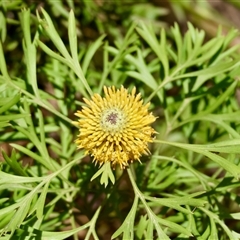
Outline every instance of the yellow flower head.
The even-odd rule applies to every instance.
[[[156,119],[148,110],[150,103],[143,105],[143,100],[141,100],[141,94],[136,95],[136,90],[135,86],[130,94],[122,85],[121,89],[116,90],[114,86],[110,87],[104,87],[105,98],[103,98],[98,94],[94,94],[91,100],[83,99],[88,106],[74,114],[80,118],[77,122],[73,122],[79,127],[80,133],[76,141],[79,149],[86,149],[86,154],[89,154],[94,157],[94,161],[101,165],[106,162],[110,162],[114,166],[118,163],[121,168],[125,168],[129,163],[139,159],[141,155],[150,153],[148,147],[148,142],[153,142],[153,134],[157,132],[149,125],[155,121]]]

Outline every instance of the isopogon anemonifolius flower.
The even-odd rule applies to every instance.
[[[135,160],[140,161],[140,156],[143,154],[149,154],[148,143],[153,141],[153,135],[157,132],[149,125],[156,120],[152,113],[148,112],[149,103],[143,106],[143,101],[140,93],[136,95],[136,88],[134,87],[130,94],[123,86],[119,89],[116,90],[114,86],[110,87],[104,87],[105,97],[102,97],[98,94],[94,94],[90,100],[83,98],[87,106],[83,106],[82,110],[74,114],[80,119],[76,122],[72,122],[79,128],[80,133],[75,141],[79,149],[84,149],[86,150],[85,154],[90,154],[94,159],[92,160],[101,165],[107,162],[110,162],[112,166],[119,164],[121,168],[125,168],[131,162]]]

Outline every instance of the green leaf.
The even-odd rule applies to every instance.
[[[197,90],[204,82],[213,77],[220,74],[233,69],[239,67],[240,63],[239,60],[232,60],[225,63],[220,63],[216,65],[209,67],[205,69],[193,72],[188,74],[184,74],[185,79],[186,77],[197,76],[197,78],[194,85],[192,89],[193,92]]]
[[[68,66],[70,66],[70,64],[69,60],[56,53],[53,51],[42,42],[39,40],[37,40],[37,43],[40,48],[50,56]]]
[[[219,238],[218,237],[218,233],[216,225],[213,219],[214,218],[210,218],[210,232],[209,239],[214,239],[218,240]]]
[[[8,198],[3,198],[1,199],[0,200],[0,204],[2,204],[10,199]]]
[[[6,62],[5,60],[3,48],[1,40],[0,42],[0,71],[3,76],[7,82],[11,81],[11,79],[8,73],[7,68]]]
[[[137,227],[136,232],[136,236],[140,239],[142,239],[145,231],[145,229],[147,229],[148,222],[149,220],[147,219],[147,215],[143,215],[145,216],[142,216],[141,215],[140,220]]]
[[[224,221],[219,218],[219,216],[212,212],[207,209],[200,207],[201,210],[207,214],[209,218],[214,220],[214,221],[220,225],[227,235],[228,235],[229,239],[233,240],[237,240],[239,239],[235,237],[232,232],[229,228],[225,223]]]
[[[58,58],[63,60],[74,72],[77,75],[80,80],[80,85],[82,85],[83,84],[87,91],[88,91],[89,95],[93,95],[93,93],[83,73],[78,61],[77,52],[75,52],[77,46],[76,41],[77,41],[74,26],[71,26],[69,30],[70,46],[73,55],[73,59],[70,55],[61,38],[57,32],[50,17],[46,11],[42,8],[41,7],[41,11],[45,19],[41,19],[39,15],[38,16],[39,22],[46,32],[58,50],[62,55],[64,59],[58,57]],[[74,24],[75,20],[73,12],[72,12],[69,17],[69,24]],[[50,53],[55,55],[55,58],[57,55],[53,53],[53,51],[46,47],[42,43],[38,43],[46,50]]]
[[[137,211],[138,203],[138,198],[139,197],[135,196],[133,204],[130,211],[129,212],[127,216],[122,224],[114,233],[111,238],[112,239],[116,238],[122,233],[123,233],[123,237],[122,239],[134,240],[134,231],[133,233],[134,227],[135,215]]]
[[[0,171],[0,184],[13,183],[30,183],[41,182],[46,178],[42,177],[27,177],[19,176],[12,174],[6,173],[2,171]]]
[[[11,211],[10,213],[10,211],[6,213],[1,215],[0,218],[0,232],[1,234],[1,229],[4,229],[10,221],[14,215],[15,213],[15,211]]]
[[[152,227],[155,227],[159,239],[164,239],[168,240],[169,238],[165,233],[161,227],[158,223],[158,218],[155,214],[151,209],[148,204],[145,200],[145,196],[143,194],[138,188],[136,183],[133,177],[132,171],[129,169],[127,169],[128,175],[132,184],[135,194],[136,195],[138,196],[142,203],[147,213],[149,219],[146,238],[148,239],[150,236],[150,240],[153,235],[153,232],[154,228]]]
[[[234,153],[238,154],[239,153],[240,145],[240,139],[231,139],[229,140],[228,140],[216,143],[205,145],[195,145],[197,148],[213,152],[230,153]]]
[[[2,150],[2,154],[5,160],[13,170],[16,174],[23,176],[28,176],[28,175],[22,166],[23,165],[21,165],[17,162],[16,153],[16,152],[13,148],[12,153],[10,158],[9,158],[6,153]]]
[[[21,203],[15,214],[13,216],[11,220],[8,225],[10,231],[12,232],[16,231],[14,230],[21,225],[25,218],[28,214],[31,204],[31,203],[33,199],[36,195],[37,194],[35,190],[34,190],[31,192],[23,198],[20,202]]]
[[[70,237],[76,233],[83,231],[85,229],[85,225],[82,226],[75,229],[70,230],[61,232],[56,232],[42,231],[41,235],[43,240],[49,240],[47,239],[56,240],[62,240]]]
[[[230,217],[237,220],[240,220],[240,213],[232,213],[228,215],[232,216]]]
[[[160,205],[167,206],[171,208],[175,209],[182,212],[186,214],[192,214],[192,212],[180,206],[181,205],[188,205],[198,207],[202,206],[208,202],[202,199],[196,199],[192,198],[192,195],[187,195],[189,196],[170,198],[162,198],[150,197],[146,196],[145,199],[151,201],[151,203],[154,203]],[[198,195],[202,193],[204,192],[202,192],[197,194],[196,193],[193,195]]]
[[[43,14],[44,18],[45,19],[41,19],[39,15],[38,16],[39,21],[41,25],[44,29],[52,41],[59,51],[67,60],[71,59],[71,57],[68,52],[65,46],[65,45],[61,39],[55,28],[53,23],[50,17],[46,11],[42,8],[41,9],[41,13]]]
[[[77,42],[77,41],[76,24],[73,10],[71,10],[69,14],[68,25],[68,33],[70,48],[71,54],[74,61],[78,61],[78,57]]]
[[[236,239],[240,239],[240,234],[232,230],[232,234],[235,240]]]
[[[23,118],[28,117],[31,115],[29,114],[7,114],[9,115],[4,115],[0,116],[0,122],[4,122],[8,121],[15,120]]]
[[[36,211],[36,215],[38,219],[42,219],[40,218],[44,217],[44,209],[46,197],[47,195],[50,182],[51,181],[48,181],[43,188],[39,198],[38,199],[35,206],[36,206],[37,210]]]
[[[153,239],[153,234],[154,228],[152,219],[150,219],[152,218],[148,219],[148,222],[146,232],[146,239]],[[164,237],[163,239],[165,239]]]
[[[227,160],[222,157],[210,152],[204,148],[204,145],[198,145],[192,144],[194,145],[181,143],[168,142],[159,140],[155,140],[155,142],[162,143],[174,146],[185,149],[202,154],[205,156],[209,157],[212,160],[218,164],[224,169],[230,173],[236,178],[238,179],[240,172],[240,167]]]
[[[159,44],[153,29],[152,25],[149,25],[148,28],[145,24],[141,23],[141,28],[136,28],[137,31],[144,40],[148,43],[152,50],[157,56],[162,63],[164,68],[164,75],[167,76],[169,75],[169,63],[167,55],[166,46],[166,34],[164,29],[161,30],[160,41],[161,41],[160,44]]]
[[[20,16],[20,20],[23,31],[24,39],[23,45],[24,55],[26,65],[27,69],[27,80],[28,82],[31,86],[36,96],[39,98],[39,91],[37,82],[36,69],[36,47],[34,43],[32,42],[31,38],[30,13],[30,9],[23,9],[19,16]]]
[[[173,232],[177,232],[187,235],[189,237],[193,236],[192,233],[185,228],[181,226],[180,225],[170,221],[166,220],[167,219],[158,218],[159,223],[170,228],[170,230],[171,228]]]
[[[179,27],[177,23],[176,24],[175,22],[174,27],[171,27],[171,31],[174,37],[175,43],[176,41],[177,49],[177,65],[179,66],[184,63],[185,59],[185,53],[183,49],[183,39],[181,35],[181,33]]]
[[[25,154],[31,157],[40,163],[48,169],[50,170],[54,170],[53,166],[48,162],[47,163],[46,159],[41,156],[40,156],[29,149],[28,149],[25,147],[21,146],[17,144],[12,143],[11,146],[16,149]],[[55,167],[57,164],[58,163],[54,163]]]
[[[33,230],[37,233],[33,234],[36,236],[36,239],[41,238],[43,240],[61,240],[66,239],[77,233],[82,232],[80,231],[86,230],[87,227],[89,227],[89,223],[88,223],[81,226],[70,230],[64,231],[58,232],[60,231],[53,232],[55,231],[45,231]]]
[[[110,179],[113,185],[115,183],[115,179],[114,175],[112,171],[111,164],[110,162],[105,162],[101,167],[93,176],[90,181],[94,180],[96,178],[100,175],[101,175],[100,183],[105,185],[106,188],[108,184],[108,179]]]
[[[3,127],[9,126],[9,125],[8,121],[4,121],[0,122],[0,128],[5,128]]]
[[[20,100],[20,96],[21,96],[20,94],[16,94],[15,96],[8,98],[8,102],[6,103],[5,104],[2,100],[1,102],[1,98],[0,100],[2,107],[0,107],[0,114],[1,114],[9,109],[13,106]]]
[[[0,23],[1,21],[0,30],[0,36],[1,42],[4,42],[6,38],[7,34],[7,28],[6,19],[2,11],[0,13]]]

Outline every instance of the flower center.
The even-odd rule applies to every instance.
[[[117,117],[118,117],[117,113],[111,113],[107,116],[106,121],[107,121],[111,123],[112,124],[116,124],[117,122]]]
[[[116,108],[109,108],[111,109],[106,109],[103,113],[101,117],[101,127],[106,131],[114,131],[114,132],[122,130],[122,129],[124,126],[125,122],[125,118],[124,114],[120,109]]]

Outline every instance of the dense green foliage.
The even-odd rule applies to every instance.
[[[188,239],[192,236],[199,240],[208,239],[240,239],[239,179],[240,169],[239,162],[240,137],[239,82],[240,68],[239,45],[230,45],[239,34],[236,29],[232,29],[224,36],[220,26],[216,35],[208,40],[204,32],[188,22],[186,34],[182,34],[178,24],[167,28],[156,18],[167,13],[164,9],[159,9],[143,2],[137,7],[128,6],[120,7],[119,3],[100,6],[92,1],[82,3],[84,10],[73,5],[73,1],[68,1],[69,10],[60,2],[51,6],[50,1],[45,9],[34,6],[23,8],[18,0],[1,6],[0,55],[0,137],[2,156],[0,162],[0,239],[165,239]],[[130,88],[135,86],[142,95],[145,103],[151,101],[151,110],[157,118],[154,127],[158,133],[150,148],[153,155],[142,157],[142,163],[135,163],[125,170],[117,169],[113,171],[107,163],[100,168],[92,163],[91,158],[76,148],[75,140],[79,130],[71,123],[77,119],[73,114],[84,105],[82,97],[89,98],[95,92],[102,94],[103,85]],[[153,14],[152,21],[147,21],[149,12]],[[93,24],[96,32],[88,34]],[[114,26],[118,20],[123,27]],[[113,19],[107,15],[113,12]],[[98,20],[91,17],[98,15]],[[115,19],[118,13],[121,17]]]

